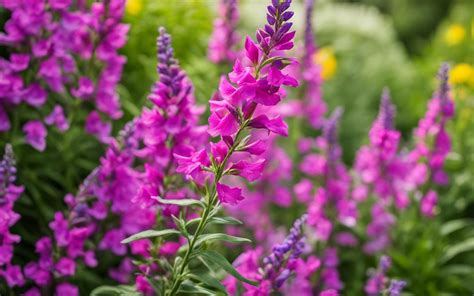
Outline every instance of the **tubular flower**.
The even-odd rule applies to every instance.
[[[423,119],[421,119],[415,131],[415,135],[417,143],[413,151],[409,155],[412,169],[409,175],[409,179],[414,186],[422,187],[423,185],[432,183],[440,185],[446,185],[449,179],[444,169],[444,164],[448,154],[451,150],[451,140],[446,129],[447,122],[454,116],[454,103],[449,92],[450,88],[448,82],[449,65],[444,64],[440,67],[438,78],[440,82],[438,89],[434,94],[428,105],[428,110]],[[428,217],[432,217],[437,203],[437,197],[436,192],[432,191],[428,192],[424,191],[420,193],[423,196],[421,202],[421,210],[422,214]]]
[[[107,250],[118,256],[123,256],[125,260],[129,254],[128,248],[120,242],[127,236],[138,231],[151,227],[156,219],[153,209],[142,209],[129,198],[137,192],[139,181],[138,174],[130,167],[138,144],[134,130],[134,123],[127,124],[117,140],[112,139],[106,154],[101,160],[101,165],[97,168],[86,178],[75,196],[68,194],[64,200],[68,207],[66,212],[56,212],[49,226],[53,233],[53,237],[43,237],[36,242],[36,252],[40,258],[27,264],[25,268],[25,276],[33,282],[37,287],[45,287],[60,279],[63,283],[56,286],[57,291],[78,291],[77,287],[64,281],[75,275],[78,266],[83,264],[91,268],[97,266],[100,259],[96,257],[96,251],[101,250]],[[120,273],[110,269],[111,278],[125,284],[133,271],[133,267]],[[101,232],[99,226],[107,223],[105,233]],[[98,241],[97,248],[93,248],[92,241]],[[106,222],[106,218],[112,216],[116,218]]]
[[[290,30],[293,24],[289,21],[294,14],[289,9],[291,0],[275,0],[268,6],[267,23],[264,29],[257,30],[257,44],[248,36],[245,41],[245,57],[236,60],[232,71],[227,78],[222,78],[219,86],[219,90],[210,101],[209,134],[219,138],[211,143],[209,150],[205,149],[198,150],[187,156],[176,152],[174,156],[180,160],[177,171],[183,173],[205,194],[204,199],[206,201],[204,209],[200,216],[201,221],[188,242],[188,247],[182,261],[174,271],[170,295],[176,295],[183,281],[191,257],[195,251],[196,243],[204,230],[209,218],[219,204],[235,204],[244,199],[241,187],[227,185],[235,175],[251,181],[259,179],[262,173],[265,159],[261,156],[266,149],[255,143],[259,140],[264,140],[271,133],[288,136],[287,126],[274,108],[283,97],[282,86],[297,86],[297,80],[286,72],[285,68],[293,61],[283,56],[283,52],[292,48],[295,32]],[[261,133],[261,138],[255,135]]]
[[[15,202],[20,196],[24,190],[24,188],[14,184],[16,180],[16,165],[11,145],[7,144],[5,147],[5,152],[2,160],[0,163],[0,277],[5,280],[8,287],[12,288],[16,286],[23,286],[25,282],[24,276],[20,266],[12,264],[14,245],[20,242],[21,238],[17,235],[10,232],[10,228],[20,219],[20,215],[13,210]]]
[[[235,48],[240,41],[240,37],[236,30],[239,21],[238,0],[220,0],[218,8],[218,17],[214,22],[214,29],[209,43],[208,52],[208,59],[214,63],[233,62],[237,58],[238,54]]]
[[[371,241],[366,244],[365,251],[371,253],[380,251],[386,247],[390,242],[388,234],[389,227],[394,223],[393,217],[386,209],[389,205],[393,204],[399,209],[405,209],[408,205],[409,199],[408,194],[410,187],[406,177],[409,172],[409,166],[405,158],[398,153],[398,148],[401,134],[394,127],[395,106],[391,103],[388,90],[384,90],[381,100],[379,113],[377,118],[373,124],[369,134],[370,144],[361,148],[357,155],[355,168],[361,179],[362,184],[359,188],[364,194],[358,196],[359,199],[365,199],[369,193],[369,187],[379,200],[373,205],[372,214],[372,220],[367,229],[367,233]]]
[[[293,39],[295,32],[290,30],[292,25],[289,21],[294,12],[288,11],[291,1],[274,1],[268,8],[267,23],[264,29],[257,30],[257,44],[248,36],[245,42],[245,58],[237,59],[231,72],[227,79],[223,77],[220,83],[219,90],[210,101],[209,134],[213,136],[220,136],[220,141],[212,145],[208,159],[204,159],[203,151],[194,152],[193,156],[176,155],[181,160],[177,171],[185,173],[188,178],[201,184],[213,174],[217,187],[217,197],[221,203],[236,203],[243,198],[239,190],[222,184],[221,178],[227,175],[237,175],[253,181],[259,178],[262,172],[264,159],[254,151],[256,140],[252,133],[244,138],[244,133],[255,130],[261,130],[284,136],[288,135],[287,126],[273,108],[283,97],[281,86],[297,86],[297,80],[285,72],[285,67],[292,62],[289,58],[282,56],[282,52],[293,47]],[[251,167],[250,163],[259,164]],[[264,150],[258,153],[263,154]]]
[[[302,228],[307,219],[307,215],[304,215],[295,221],[292,228],[290,229],[290,233],[285,239],[283,243],[275,245],[272,249],[272,253],[268,256],[264,257],[263,262],[264,278],[270,282],[273,289],[278,290],[291,275],[292,271],[296,268],[296,263],[302,253],[305,246],[303,239]]]
[[[322,128],[324,121],[324,115],[327,111],[327,107],[322,97],[322,66],[313,58],[319,52],[314,39],[313,20],[312,22],[313,14],[314,0],[305,0],[305,21],[304,44],[300,60],[299,71],[300,81],[302,81],[302,87],[304,91],[300,108],[301,112],[298,112],[307,119],[311,126],[316,129]]]
[[[316,192],[312,201],[310,196],[311,186],[307,179],[303,179],[295,188],[296,192],[300,193],[300,201],[309,201],[308,218],[308,224],[312,226],[316,231],[318,238],[324,241],[328,240],[332,232],[333,226],[326,213],[331,207],[336,207],[338,214],[338,219],[343,225],[352,226],[356,223],[357,213],[356,206],[354,201],[350,199],[349,191],[351,179],[344,164],[341,162],[341,149],[338,143],[337,134],[337,130],[338,122],[342,113],[342,109],[336,109],[328,120],[326,120],[323,130],[323,135],[316,140],[316,144],[321,153],[316,155],[312,153],[305,155],[300,166],[300,170],[307,175],[311,177],[322,177],[323,184]]]
[[[402,280],[389,279],[386,274],[391,267],[391,259],[386,256],[381,256],[377,270],[369,270],[369,278],[366,284],[364,289],[368,296],[372,296],[389,293],[386,295],[395,296],[400,296],[401,292],[406,285],[406,282]]]
[[[21,104],[36,108],[47,109],[41,114],[51,114],[45,118],[33,118],[39,122],[43,119],[49,125],[55,125],[61,131],[67,130],[69,126],[62,109],[68,114],[74,112],[71,100],[90,101],[95,109],[111,119],[118,119],[122,114],[116,88],[121,77],[122,67],[126,60],[116,52],[125,44],[128,25],[121,24],[125,0],[111,0],[106,3],[94,2],[90,5],[83,1],[75,3],[71,1],[43,1],[21,0],[19,1],[1,1],[0,6],[11,12],[11,17],[6,21],[4,33],[0,33],[0,44],[4,45],[9,53],[9,58],[0,60],[0,79],[2,83],[0,94],[0,131],[8,131],[11,127],[9,117],[16,111],[15,107]],[[45,149],[44,145],[28,140],[26,141],[40,151]],[[58,101],[59,96],[64,99]]]
[[[304,215],[295,221],[288,235],[282,243],[273,245],[270,255],[264,257],[260,264],[260,259],[263,253],[263,248],[259,247],[253,250],[246,251],[234,261],[234,265],[239,272],[248,278],[260,282],[257,287],[242,283],[245,291],[242,295],[269,295],[273,291],[278,291],[283,289],[286,282],[294,275],[295,279],[291,284],[291,290],[295,289],[299,289],[303,295],[310,295],[311,288],[307,278],[319,267],[319,260],[313,257],[308,258],[306,262],[300,258],[305,247],[302,229],[308,216]],[[238,287],[238,281],[232,277],[228,277],[222,282],[230,294],[236,294]],[[262,264],[262,268],[258,267]],[[297,283],[302,285],[296,285]]]
[[[145,170],[138,193],[134,200],[144,207],[158,203],[154,197],[159,196],[166,199],[168,195],[185,196],[192,193],[182,189],[170,194],[170,187],[177,187],[172,184],[164,185],[164,181],[177,173],[176,169],[177,165],[184,162],[187,157],[191,154],[193,147],[202,146],[207,141],[206,126],[198,126],[199,116],[204,110],[196,106],[193,91],[193,87],[185,72],[181,69],[175,57],[171,43],[171,38],[164,28],[160,28],[157,43],[158,51],[157,56],[158,60],[157,71],[159,75],[159,79],[153,87],[149,99],[153,104],[153,108],[144,110],[137,123],[139,132],[138,139],[144,145],[136,155],[146,163]],[[175,153],[181,157],[174,157]]]

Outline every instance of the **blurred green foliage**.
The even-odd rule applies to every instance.
[[[122,101],[127,114],[126,119],[139,114],[141,107],[147,104],[147,96],[156,78],[156,41],[157,31],[160,26],[165,27],[172,36],[172,43],[180,63],[190,77],[194,84],[196,97],[199,102],[206,103],[217,85],[219,69],[207,60],[207,43],[212,30],[212,24],[214,17],[214,6],[212,1],[191,0],[167,1],[142,0],[140,9],[132,15],[129,9],[125,19],[131,26],[128,43],[123,50],[128,59],[124,72],[126,76],[123,80],[123,86],[120,90]]]

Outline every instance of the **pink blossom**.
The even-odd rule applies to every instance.
[[[28,122],[24,125],[22,129],[26,135],[26,142],[32,146],[34,148],[39,151],[44,151],[46,147],[46,141],[47,131],[43,124],[38,120],[33,120]]]

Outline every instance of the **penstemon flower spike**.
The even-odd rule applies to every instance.
[[[214,29],[208,47],[208,59],[214,63],[231,62],[237,57],[238,53],[235,49],[236,45],[239,43],[240,37],[236,30],[239,20],[239,13],[237,0],[220,0],[218,8],[218,17],[214,22]]]
[[[254,181],[260,177],[265,159],[260,159],[247,148],[252,137],[244,135],[253,130],[261,129],[281,135],[287,136],[287,127],[279,115],[271,118],[266,115],[281,99],[280,86],[285,85],[297,87],[297,80],[281,71],[290,63],[288,59],[282,56],[276,50],[281,51],[291,49],[293,45],[294,32],[288,32],[293,24],[288,22],[294,12],[287,11],[292,1],[279,1],[275,0],[268,8],[268,23],[264,28],[257,31],[258,46],[247,36],[245,43],[246,59],[236,59],[232,73],[228,75],[230,82],[222,77],[218,92],[210,102],[211,112],[209,119],[209,135],[214,136],[220,135],[220,140],[216,143],[212,143],[210,156],[203,149],[190,156],[175,155],[179,162],[178,171],[183,173],[190,179],[200,186],[204,186],[206,194],[204,210],[199,219],[199,223],[194,233],[187,236],[188,242],[187,250],[181,262],[175,265],[173,273],[173,279],[169,295],[175,295],[186,278],[188,266],[192,257],[196,256],[196,245],[209,221],[217,212],[220,203],[236,204],[243,199],[242,189],[225,185],[222,181],[225,176],[238,175],[250,181]],[[233,155],[238,152],[244,156],[235,162]]]
[[[25,279],[21,267],[12,263],[14,244],[18,244],[21,240],[20,236],[10,232],[11,228],[20,218],[20,214],[15,212],[13,208],[15,203],[23,192],[24,188],[14,184],[16,180],[16,164],[13,153],[12,146],[7,143],[3,158],[0,162],[0,211],[1,215],[0,222],[0,283],[2,278],[6,281],[6,285],[11,288],[24,285]]]

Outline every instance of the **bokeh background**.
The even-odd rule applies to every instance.
[[[367,141],[367,133],[377,112],[381,90],[388,85],[398,110],[396,124],[408,142],[413,128],[425,112],[427,103],[436,85],[435,74],[441,62],[447,61],[451,64],[450,79],[457,110],[456,118],[449,128],[453,139],[453,150],[448,159],[447,168],[452,178],[451,185],[443,189],[440,198],[440,216],[430,224],[424,225],[421,233],[410,217],[400,217],[399,252],[392,255],[398,269],[396,274],[410,281],[415,295],[472,295],[474,291],[474,1],[470,0],[318,0],[314,16],[317,43],[320,49],[317,58],[322,63],[324,80],[323,95],[331,111],[337,106],[343,106],[346,111],[342,123],[340,135],[346,164],[351,164],[358,148]],[[119,89],[125,117],[113,123],[115,134],[147,104],[147,95],[156,77],[156,38],[158,26],[165,26],[172,35],[176,56],[194,83],[198,103],[206,105],[218,83],[220,73],[229,70],[207,61],[207,48],[218,0],[128,0],[125,21],[131,25],[128,43],[121,51],[128,59]],[[70,131],[65,138],[48,137],[48,142],[58,142],[41,155],[28,153],[30,148],[18,151],[19,183],[26,184],[28,198],[22,198],[18,206],[20,212],[27,213],[13,230],[22,233],[24,247],[20,250],[33,249],[34,242],[44,233],[48,233],[47,224],[55,211],[64,207],[63,198],[66,193],[75,192],[81,181],[98,163],[104,147],[93,141],[82,141],[80,128]],[[240,0],[240,33],[251,34],[263,18],[267,0]],[[295,0],[296,27],[301,29],[303,1]],[[94,273],[79,273],[92,287],[101,282]],[[344,278],[364,278],[365,270],[347,270]],[[346,280],[348,287],[360,291],[364,281]],[[26,261],[35,255],[27,253],[18,255]],[[99,268],[98,274],[105,277],[106,271]],[[5,11],[1,11],[0,19],[6,19]],[[31,225],[43,225],[39,229]],[[345,256],[356,256],[348,252]],[[403,239],[408,235],[413,239]]]

